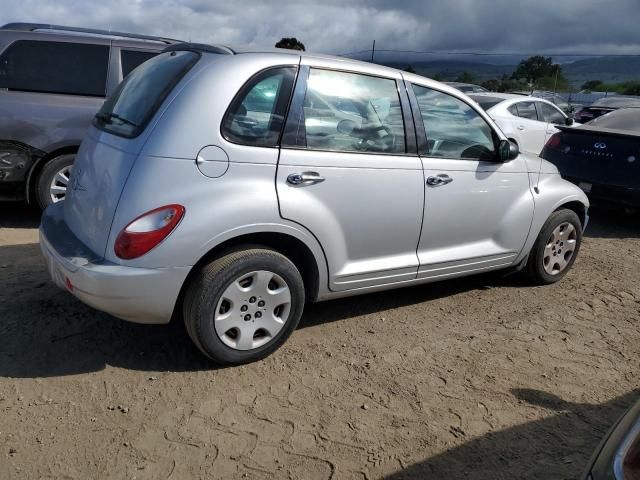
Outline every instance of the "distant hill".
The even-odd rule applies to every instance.
[[[562,64],[562,69],[565,76],[574,87],[578,88],[585,82],[589,80],[600,80],[606,83],[617,83],[630,80],[640,80],[640,56],[638,57],[601,57],[584,59]],[[474,76],[477,83],[492,79],[500,79],[504,74],[509,75],[515,70],[517,64],[509,65],[499,65],[479,62],[455,60],[415,61],[411,62],[395,60],[383,63],[386,65],[401,69],[406,68],[409,64],[420,74],[428,77],[438,76],[447,81],[454,80],[466,72]]]
[[[640,80],[640,57],[599,57],[580,60],[570,63],[561,65],[566,78],[572,83],[580,85],[589,80],[600,80],[606,83],[617,83],[632,80]]]
[[[478,62],[450,60],[437,60],[439,61],[407,62],[386,62],[383,64],[399,69],[403,69],[410,65],[415,69],[418,74],[429,77],[439,76],[447,81],[453,81],[465,72],[472,74],[478,83],[490,79],[499,79],[505,74],[510,75],[515,69],[515,65],[498,65]]]

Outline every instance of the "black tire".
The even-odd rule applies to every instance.
[[[527,264],[527,271],[528,275],[533,282],[537,284],[543,285],[555,283],[561,279],[569,272],[575,261],[579,252],[582,240],[582,226],[579,218],[574,211],[567,209],[561,209],[552,213],[543,226],[530,252]],[[555,274],[551,274],[546,271],[544,267],[544,251],[548,241],[556,227],[566,222],[570,223],[575,228],[576,234],[576,245],[572,256],[563,270]]]
[[[54,158],[48,161],[41,170],[37,180],[35,192],[37,202],[42,210],[55,201],[51,197],[50,190],[50,186],[56,175],[74,163],[75,155],[73,154],[66,154]]]
[[[280,347],[297,327],[303,312],[305,300],[305,290],[303,280],[296,266],[286,257],[277,252],[264,248],[250,248],[229,253],[215,260],[196,273],[187,288],[183,303],[183,313],[186,329],[193,342],[205,355],[218,364],[227,365],[237,365],[252,362],[268,356]],[[226,289],[232,282],[246,274],[260,269],[275,273],[285,281],[289,289],[291,296],[289,315],[283,327],[268,343],[250,350],[237,350],[224,343],[216,332],[213,319],[220,299]]]

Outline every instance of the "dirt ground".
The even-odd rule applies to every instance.
[[[386,478],[560,479],[577,478],[605,431],[640,395],[640,217],[595,210],[575,269],[559,285],[532,288],[519,276],[488,275],[308,306],[300,327],[279,352],[264,361],[237,368],[215,369],[192,347],[181,325],[157,326],[133,325],[92,310],[50,283],[37,245],[37,215],[17,205],[0,204],[0,478],[117,478],[140,479],[238,478],[363,479]]]

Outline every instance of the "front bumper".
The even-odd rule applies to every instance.
[[[90,250],[73,234],[64,221],[64,214],[62,202],[49,207],[43,215],[39,233],[41,246],[51,278],[60,287],[70,292],[84,303],[92,307],[122,319],[138,323],[153,324],[164,324],[170,321],[181,288],[191,267],[178,267],[153,269],[132,267],[120,265],[104,260]]]

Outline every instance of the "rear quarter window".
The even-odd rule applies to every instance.
[[[105,103],[94,119],[94,125],[104,131],[128,138],[136,137],[141,133],[166,98],[176,85],[200,58],[200,54],[189,51],[174,51],[161,54],[142,64],[127,76]]]
[[[105,96],[109,54],[108,45],[27,40],[18,40],[9,46],[0,57],[0,88],[23,91],[90,96]]]
[[[133,50],[127,50],[121,49],[121,57],[122,77],[124,78],[130,74],[133,70],[146,61],[158,55],[158,52],[152,52]]]

